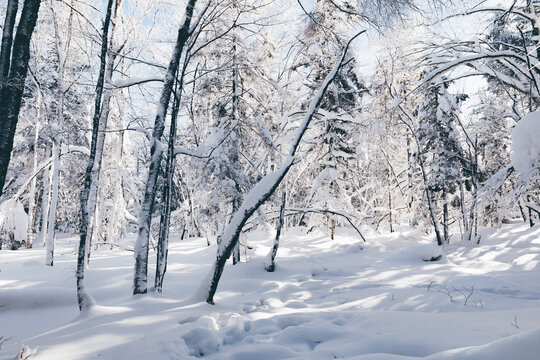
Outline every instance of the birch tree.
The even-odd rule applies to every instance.
[[[141,207],[141,211],[139,217],[139,228],[134,250],[135,261],[133,294],[142,294],[147,292],[148,252],[150,232],[150,227],[154,205],[160,163],[163,155],[163,148],[161,142],[165,125],[165,120],[170,100],[172,94],[175,77],[179,68],[180,61],[185,45],[192,33],[191,23],[195,7],[196,0],[189,0],[186,6],[184,18],[183,22],[178,31],[177,38],[171,59],[168,66],[154,122],[150,155],[150,163],[148,175],[145,188],[145,192]]]
[[[92,305],[94,301],[87,293],[84,286],[84,274],[88,248],[88,235],[90,219],[89,212],[89,207],[94,204],[89,204],[91,186],[96,174],[94,169],[96,158],[101,156],[102,149],[98,149],[98,138],[101,122],[101,109],[105,75],[107,54],[109,42],[108,40],[109,30],[115,0],[108,0],[101,39],[100,65],[95,97],[94,114],[92,124],[92,138],[89,157],[84,179],[84,187],[81,194],[81,209],[80,238],[78,250],[76,278],[77,290],[77,298],[80,311],[86,310]]]

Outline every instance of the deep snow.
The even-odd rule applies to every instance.
[[[273,230],[252,232],[247,239],[253,250],[248,250],[249,261],[235,266],[227,265],[215,299],[215,307],[192,299],[215,257],[216,245],[206,247],[206,239],[171,240],[168,266],[163,292],[131,297],[133,252],[121,247],[112,251],[105,248],[93,252],[86,280],[87,289],[99,305],[79,316],[75,295],[76,237],[59,237],[54,268],[44,266],[45,249],[0,251],[0,335],[8,339],[0,351],[0,359],[13,359],[23,344],[37,351],[30,359],[182,359],[201,357],[208,359],[418,359],[504,359],[537,360],[540,353],[540,227],[530,229],[524,224],[510,224],[498,229],[484,229],[480,246],[458,242],[447,247],[440,262],[423,261],[438,255],[440,250],[429,236],[413,231],[380,235],[366,228],[367,245],[351,231],[340,228],[334,242],[321,230],[306,235],[303,229],[285,229],[276,258],[276,270],[272,274],[264,271],[263,264],[273,240]],[[129,246],[132,236],[122,246]]]
[[[540,133],[540,111],[536,111],[528,114],[521,119],[515,126],[512,132],[512,149],[511,158],[512,164],[517,171],[523,174],[527,173],[540,165],[540,136],[537,135]]]

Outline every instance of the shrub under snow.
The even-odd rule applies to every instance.
[[[0,204],[0,233],[8,236],[8,242],[12,247],[17,248],[24,242],[26,241],[28,222],[28,215],[25,211],[23,205],[18,201],[14,202],[8,201]],[[15,245],[11,242],[17,243]]]
[[[529,113],[529,114],[522,118],[515,127],[512,133],[512,151],[511,158],[512,164],[516,170],[521,173],[526,173],[533,169],[540,166],[540,111]]]

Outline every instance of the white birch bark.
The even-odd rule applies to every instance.
[[[77,299],[80,311],[85,311],[92,307],[95,302],[92,298],[86,291],[84,284],[84,275],[87,257],[88,235],[89,225],[92,224],[89,212],[89,208],[94,208],[89,206],[90,194],[94,170],[93,169],[97,157],[98,135],[100,131],[101,116],[101,109],[106,68],[106,62],[109,42],[108,38],[109,26],[112,24],[111,17],[113,10],[113,4],[116,4],[115,11],[119,1],[112,0],[108,0],[101,39],[100,68],[96,89],[94,112],[92,123],[92,137],[88,162],[84,178],[84,186],[81,195],[81,210],[80,233],[77,261],[76,279],[77,293]]]
[[[85,262],[88,266],[92,247],[93,231],[94,225],[100,220],[96,213],[97,203],[97,199],[99,188],[99,182],[106,134],[104,130],[106,129],[110,111],[110,104],[113,93],[112,78],[114,70],[114,64],[116,56],[113,49],[115,22],[117,15],[117,11],[121,0],[117,0],[111,14],[111,27],[109,39],[109,50],[106,56],[106,66],[104,76],[104,87],[99,120],[99,130],[97,136],[97,140],[94,163],[91,173],[91,179],[87,204],[88,222],[89,226],[87,228],[85,245],[86,247],[85,258]]]
[[[68,88],[65,83],[65,75],[66,65],[71,39],[71,14],[67,26],[67,36],[64,37],[60,30],[56,14],[51,1],[49,6],[53,16],[53,22],[55,34],[55,47],[58,64],[58,77],[57,79],[59,91],[56,118],[54,124],[57,132],[64,128],[64,110],[65,96]],[[49,213],[47,221],[46,254],[46,265],[53,266],[54,256],[54,251],[56,216],[59,192],[60,158],[59,160],[62,143],[62,136],[60,132],[53,136],[52,142],[53,146],[53,164],[51,170],[51,189]]]
[[[44,176],[43,187],[42,203],[41,224],[41,229],[39,235],[38,242],[42,244],[42,248],[46,246],[46,239],[48,231],[48,219],[50,200],[50,182],[51,171],[49,168],[49,172],[44,172],[43,178]],[[51,151],[51,147],[50,143],[47,143],[45,152],[47,157]]]
[[[53,164],[51,170],[51,197],[48,221],[48,228],[46,240],[46,258],[45,263],[49,266],[53,266],[54,256],[55,229],[56,217],[56,212],[58,200],[59,177],[60,165],[59,157],[60,153],[60,143],[58,139],[54,137],[53,142]]]
[[[141,206],[141,211],[139,217],[139,229],[137,238],[134,249],[135,264],[134,271],[134,281],[133,294],[142,294],[147,292],[148,255],[150,235],[150,229],[160,163],[164,150],[162,146],[161,141],[165,125],[165,120],[173,88],[174,79],[178,71],[180,59],[185,45],[190,35],[190,26],[195,6],[196,0],[189,0],[185,12],[184,21],[178,32],[176,44],[165,76],[164,83],[158,106],[153,129],[152,140],[150,165],[145,190],[145,194]]]

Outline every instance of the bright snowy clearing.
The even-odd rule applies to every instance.
[[[440,251],[430,238],[419,232],[380,234],[365,229],[368,240],[366,245],[353,233],[339,228],[336,240],[330,241],[326,233],[315,231],[306,235],[305,230],[293,229],[285,232],[276,260],[276,271],[268,274],[263,268],[264,259],[272,243],[272,231],[251,233],[248,240],[253,249],[248,251],[249,262],[227,267],[213,306],[191,300],[215,257],[216,245],[206,247],[206,239],[200,238],[171,242],[165,293],[131,297],[133,253],[126,250],[99,250],[94,252],[87,276],[87,288],[99,305],[88,313],[79,314],[75,297],[74,276],[77,242],[74,237],[59,239],[55,267],[43,266],[44,248],[0,252],[2,263],[0,277],[0,335],[7,339],[0,352],[0,359],[13,359],[23,344],[37,351],[31,359],[183,359],[194,357],[209,359],[409,359],[414,358],[445,359],[537,359],[540,352],[540,228],[529,228],[524,224],[510,224],[496,230],[484,230],[480,246],[461,243],[448,245],[441,261],[431,262],[421,260],[437,256]]]

